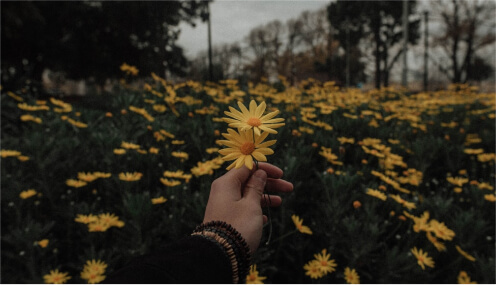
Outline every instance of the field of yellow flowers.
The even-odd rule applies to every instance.
[[[276,84],[261,83],[242,86],[233,80],[202,84],[189,81],[175,85],[153,74],[146,84],[136,87],[122,81],[112,94],[87,96],[73,102],[59,98],[42,98],[30,89],[1,91],[1,207],[2,283],[99,283],[133,257],[153,251],[190,233],[202,220],[211,182],[225,172],[228,165],[219,153],[227,126],[224,113],[241,101],[246,106],[253,100],[266,103],[268,112],[278,110],[285,123],[270,139],[277,140],[267,161],[285,170],[284,178],[294,184],[294,192],[283,196],[283,206],[270,211],[272,236],[267,245],[269,226],[265,227],[261,246],[255,257],[246,282],[286,283],[495,283],[495,94],[485,94],[468,85],[455,85],[445,90],[414,94],[393,88],[369,91],[342,90],[330,82],[322,83],[311,79],[300,83],[298,88],[289,86],[283,78]]]

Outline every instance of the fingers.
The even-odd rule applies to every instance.
[[[248,200],[255,201],[260,201],[261,198],[265,187],[266,185],[267,177],[267,173],[263,170],[258,169],[260,170],[255,171],[248,180],[243,190],[244,190],[243,197],[244,197]]]
[[[289,192],[293,191],[293,184],[287,181],[280,179],[273,179],[269,178],[268,180],[267,178],[266,192]]]
[[[282,177],[283,173],[283,171],[279,168],[271,164],[262,162],[259,162],[258,165],[258,169],[262,169],[263,170],[267,173],[267,177],[270,178],[278,179]]]
[[[270,206],[271,207],[278,207],[282,204],[282,200],[281,197],[274,195],[267,195],[265,193],[261,199],[261,206],[264,207]]]

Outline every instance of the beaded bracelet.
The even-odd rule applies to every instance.
[[[230,225],[221,221],[211,221],[197,226],[191,235],[199,235],[216,242],[222,246],[231,263],[233,279],[233,283],[238,283],[244,281],[248,273],[251,258],[249,246],[239,232]]]

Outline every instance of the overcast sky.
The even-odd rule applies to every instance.
[[[276,19],[284,23],[289,19],[296,18],[305,10],[315,11],[329,4],[329,0],[278,0],[265,1],[231,0],[216,0],[210,5],[211,15],[212,45],[217,45],[239,41],[241,42],[249,33],[252,28],[269,22]],[[181,33],[177,44],[184,48],[185,55],[190,58],[196,56],[199,51],[207,50],[208,46],[207,31],[207,25],[198,21],[195,29],[188,24],[184,23],[180,24]]]

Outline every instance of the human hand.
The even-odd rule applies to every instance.
[[[251,253],[254,253],[258,247],[261,239],[263,224],[267,222],[267,218],[262,212],[262,207],[268,204],[272,207],[280,206],[282,202],[281,197],[274,195],[263,194],[265,189],[269,192],[290,192],[294,189],[292,183],[282,180],[283,171],[277,167],[267,163],[258,163],[258,171],[254,167],[251,171],[245,166],[238,169],[232,169],[224,175],[213,181],[208,202],[206,208],[203,223],[217,220],[226,222],[232,226],[239,232],[249,245]]]

